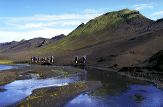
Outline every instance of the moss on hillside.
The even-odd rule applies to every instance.
[[[138,11],[132,11],[128,9],[124,9],[120,11],[111,12],[107,13],[92,20],[91,20],[86,24],[81,24],[79,27],[69,34],[69,36],[73,36],[88,35],[92,33],[95,33],[102,30],[114,28],[118,27],[118,25],[126,20],[131,20],[131,19],[136,17],[140,15]]]
[[[10,60],[0,60],[0,64],[13,64],[14,62]]]
[[[100,42],[101,34],[98,35],[99,32],[104,32],[108,30],[112,30],[117,28],[124,22],[129,21],[132,19],[143,15],[140,15],[138,11],[126,9],[123,9],[123,10],[111,12],[105,14],[95,18],[95,19],[90,20],[89,22],[85,24],[83,23],[80,25],[66,37],[63,39],[53,44],[48,45],[42,48],[38,49],[34,51],[33,50],[33,54],[38,54],[36,55],[49,53],[55,50],[55,54],[64,52],[65,53],[73,50],[82,48],[86,46],[95,44],[99,42]],[[104,37],[105,39],[107,38],[105,37]]]

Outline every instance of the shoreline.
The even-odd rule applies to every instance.
[[[30,104],[30,107],[36,107],[31,105],[36,104],[41,104],[39,103],[35,103],[37,100],[40,101],[46,100],[47,102],[50,101],[51,101],[50,97],[55,101],[61,102],[57,104],[64,104],[71,99],[80,94],[89,90],[93,90],[98,88],[102,86],[103,85],[98,82],[100,81],[93,81],[95,82],[89,81],[78,81],[80,82],[71,83],[65,86],[53,87],[48,87],[36,89],[33,92],[32,90],[32,94],[18,103],[15,104],[19,107],[23,106],[24,107],[28,107]],[[30,66],[26,67],[24,67],[17,69],[5,70],[4,72],[0,72],[0,73],[4,74],[2,73],[14,73],[16,74],[14,78],[12,80],[0,85],[4,85],[14,81],[17,80],[22,80],[31,78],[26,75],[33,74],[39,74],[39,78],[37,79],[45,79],[49,77],[57,77],[57,75],[65,77],[66,76],[68,77],[72,75],[78,74],[80,75],[83,71],[83,69],[71,67],[72,66],[50,66],[32,65],[29,67]],[[137,69],[137,67],[130,67],[123,69],[117,69],[102,67],[87,66],[86,68],[90,68],[97,69],[110,72],[114,72],[118,74],[119,75],[125,76],[128,78],[132,78],[140,80],[149,82],[153,84],[158,88],[163,88],[163,84],[161,82],[152,80],[145,77],[136,76],[135,77],[136,73],[140,74],[145,72],[143,70],[147,70],[145,69]],[[62,95],[60,91],[57,97],[54,93],[54,90],[61,90],[59,89],[66,90],[68,86],[71,91],[65,94],[68,96],[63,101],[62,97],[66,95]],[[40,71],[40,69],[45,69],[46,67],[46,71]],[[80,89],[81,87],[79,86],[84,86],[85,88]],[[26,70],[22,72],[21,70],[25,68]],[[44,72],[45,74],[40,75],[41,72]],[[47,97],[45,93],[49,93],[49,96],[48,95]],[[43,102],[42,103],[42,107],[45,106]],[[77,93],[70,93],[74,91]],[[49,69],[50,68],[53,70],[49,71]],[[95,85],[96,86],[91,86],[91,84]],[[65,72],[65,71],[69,73],[68,74],[66,73]],[[61,73],[57,74],[59,73],[57,72],[63,72]],[[23,75],[21,78],[20,75]],[[41,98],[40,95],[40,94],[42,94]],[[140,70],[142,70],[142,71],[140,73]],[[50,75],[46,75],[49,74],[50,72]],[[26,69],[29,68],[28,67],[30,68],[30,69]],[[67,71],[68,69],[69,71],[69,72]],[[133,71],[133,73],[130,72]],[[52,71],[54,70],[55,72]],[[131,75],[134,74],[135,74],[135,75]],[[34,98],[35,100],[32,99]],[[55,67],[55,71],[54,69]],[[8,76],[10,76],[9,74]],[[32,68],[32,71],[31,69]],[[16,70],[18,71],[15,71]],[[76,71],[77,70],[79,71]],[[74,88],[71,88],[72,87]],[[90,88],[91,87],[93,88]]]
[[[132,72],[127,72],[126,70],[126,73],[124,69],[124,71],[119,71],[122,69],[117,69],[102,67],[98,67],[88,66],[88,68],[92,68],[106,71],[110,72],[114,72],[118,74],[123,76],[127,76],[129,78],[138,79],[139,80],[146,81],[152,83],[158,88],[163,89],[163,82],[162,82],[158,80],[162,78],[158,78],[157,80],[152,79],[148,79],[148,78],[144,76],[145,77],[139,76],[134,76],[133,74],[137,74],[135,72],[131,73]],[[150,76],[150,73],[152,77],[153,75],[153,74],[149,72],[148,72]],[[140,75],[142,74],[138,72],[137,71],[138,75],[140,74]],[[137,69],[140,70],[142,69]],[[134,66],[133,68],[135,68]],[[145,70],[147,70],[146,68]]]
[[[81,68],[80,67],[68,66],[53,66],[35,65],[30,65],[36,67],[41,67],[40,69],[45,67],[49,68],[47,67],[57,68],[56,71],[56,72],[51,71],[47,73],[42,74],[42,71],[38,71],[34,68],[33,70],[29,70],[29,68],[27,67],[22,67],[23,69],[27,69],[26,70],[22,72],[21,69],[17,69],[15,68],[7,70],[3,70],[3,72],[0,72],[1,75],[6,74],[5,76],[5,81],[3,81],[0,77],[0,86],[3,85],[7,84],[14,81],[15,80],[21,80],[33,78],[29,76],[31,75],[29,74],[36,74],[39,78],[40,79],[44,79],[52,77],[63,76],[63,77],[72,75],[83,72]],[[86,68],[90,68],[102,70],[111,72],[115,72],[119,74],[119,75],[126,76],[130,78],[134,78],[135,79],[147,81],[155,84],[157,87],[162,88],[163,88],[163,83],[160,81],[158,80],[161,78],[153,79],[152,76],[155,77],[153,76],[155,75],[150,72],[144,72],[143,70],[147,70],[148,69],[143,69],[136,67],[124,67],[120,69],[118,69],[102,67],[86,66]],[[72,68],[76,70],[76,69],[80,71],[74,72],[69,72],[74,70],[71,70],[67,72],[64,71],[66,71],[65,68],[68,67],[72,67],[69,69],[73,69]],[[147,74],[151,76],[152,79],[148,79],[147,76],[144,76],[143,73],[149,73]],[[9,76],[11,80],[6,79],[7,78],[9,78]],[[52,74],[53,75],[48,75],[48,73]],[[127,68],[129,69],[124,69],[123,71],[123,68]],[[140,70],[141,70],[143,71],[141,73]],[[49,70],[44,71],[45,72]],[[157,73],[157,71],[154,72]],[[35,69],[36,71],[34,71]]]
[[[0,73],[1,77],[0,75],[0,86],[3,85],[9,84],[10,83],[16,80],[22,80],[35,78],[39,79],[43,79],[55,77],[67,77],[73,75],[81,75],[81,73],[85,72],[82,69],[76,68],[69,66],[46,66],[36,65],[33,65],[29,66],[24,66],[16,68],[5,70],[4,70],[1,72]]]

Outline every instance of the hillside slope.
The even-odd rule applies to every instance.
[[[115,40],[124,38],[128,36],[134,36],[139,33],[144,31],[141,30],[144,29],[152,23],[152,20],[150,20],[141,15],[138,11],[133,11],[126,9],[123,10],[114,12],[107,13],[103,15],[91,20],[87,23],[85,24],[83,23],[80,25],[73,31],[64,39],[63,40],[58,42],[55,44],[51,45],[46,48],[43,49],[47,51],[48,51],[52,49],[59,48],[62,50],[73,50],[83,48],[87,46],[95,44],[103,41],[110,40]]]
[[[162,72],[163,68],[163,50],[160,51],[151,57],[147,60],[145,61],[145,65],[148,67],[153,68],[157,70],[161,70]]]
[[[16,52],[12,55],[14,59],[20,59],[28,58],[32,55],[39,56],[46,56],[51,55],[55,56],[55,60],[56,64],[71,64],[73,61],[75,56],[81,56],[86,55],[88,60],[88,65],[101,66],[109,67],[114,65],[118,65],[120,67],[125,66],[129,66],[141,63],[142,62],[150,57],[154,54],[163,49],[163,44],[162,46],[163,38],[163,20],[153,21],[145,17],[135,10],[123,9],[123,10],[112,12],[107,13],[96,18],[92,20],[85,24],[83,23],[80,25],[66,37],[56,42],[42,47],[34,49],[30,51],[22,51]]]

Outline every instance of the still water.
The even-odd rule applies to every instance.
[[[3,70],[11,69],[15,67],[14,66],[6,65],[0,65],[0,72]]]
[[[4,71],[2,70],[7,70],[20,67],[29,66],[31,65],[28,64],[17,64],[13,65],[0,65],[0,72]]]
[[[117,73],[92,69],[87,69],[83,75],[79,77],[80,76],[76,76],[65,78],[59,78],[39,79],[21,80],[17,80],[9,84],[2,86],[0,86],[0,107],[4,107],[10,105],[14,105],[14,104],[19,102],[23,99],[30,95],[34,89],[43,88],[41,87],[57,86],[61,86],[66,85],[69,83],[71,83],[82,80],[91,81],[101,81],[103,85],[104,86],[100,88],[90,92],[86,92],[79,95],[72,99],[63,106],[68,107],[163,107],[163,90],[158,88],[151,83],[144,81],[142,81],[118,75]]]
[[[68,78],[54,78],[44,79],[36,80],[38,79],[22,80],[17,80],[11,83],[4,86],[0,86],[1,91],[0,94],[0,107],[4,107],[10,105],[12,105],[20,101],[30,95],[34,89],[43,88],[43,87],[58,86],[63,86],[69,84],[67,83],[71,83],[79,80],[79,78],[77,77],[70,77]]]
[[[105,71],[93,70],[89,70],[88,68],[87,72],[87,76],[85,78],[88,80],[98,80],[102,82],[103,83],[103,87],[97,90],[90,92],[83,93],[74,98],[65,105],[65,107],[163,107],[163,90],[159,89],[152,84],[144,81],[134,80],[136,79],[130,79],[126,77],[118,75],[118,74],[112,72],[108,73]]]

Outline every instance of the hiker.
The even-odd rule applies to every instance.
[[[37,57],[33,57],[36,58],[34,60],[36,64],[38,60]]]
[[[78,62],[78,56],[76,56],[75,59],[75,64],[79,63]]]
[[[38,56],[37,61],[38,62],[40,62],[40,58]]]
[[[44,62],[44,60],[45,59],[41,58],[41,62]]]
[[[51,58],[50,62],[53,63],[54,61],[54,56],[51,56]]]
[[[34,58],[32,56],[31,58],[31,62],[33,63],[34,62]]]
[[[44,56],[44,62],[48,61],[47,60],[46,56],[45,58]]]
[[[86,64],[86,56],[83,56],[83,64]]]
[[[33,57],[33,62],[35,62],[35,57]]]
[[[43,58],[43,62],[45,62],[45,58]]]
[[[47,62],[51,63],[50,62],[50,58],[48,57],[47,57]]]

